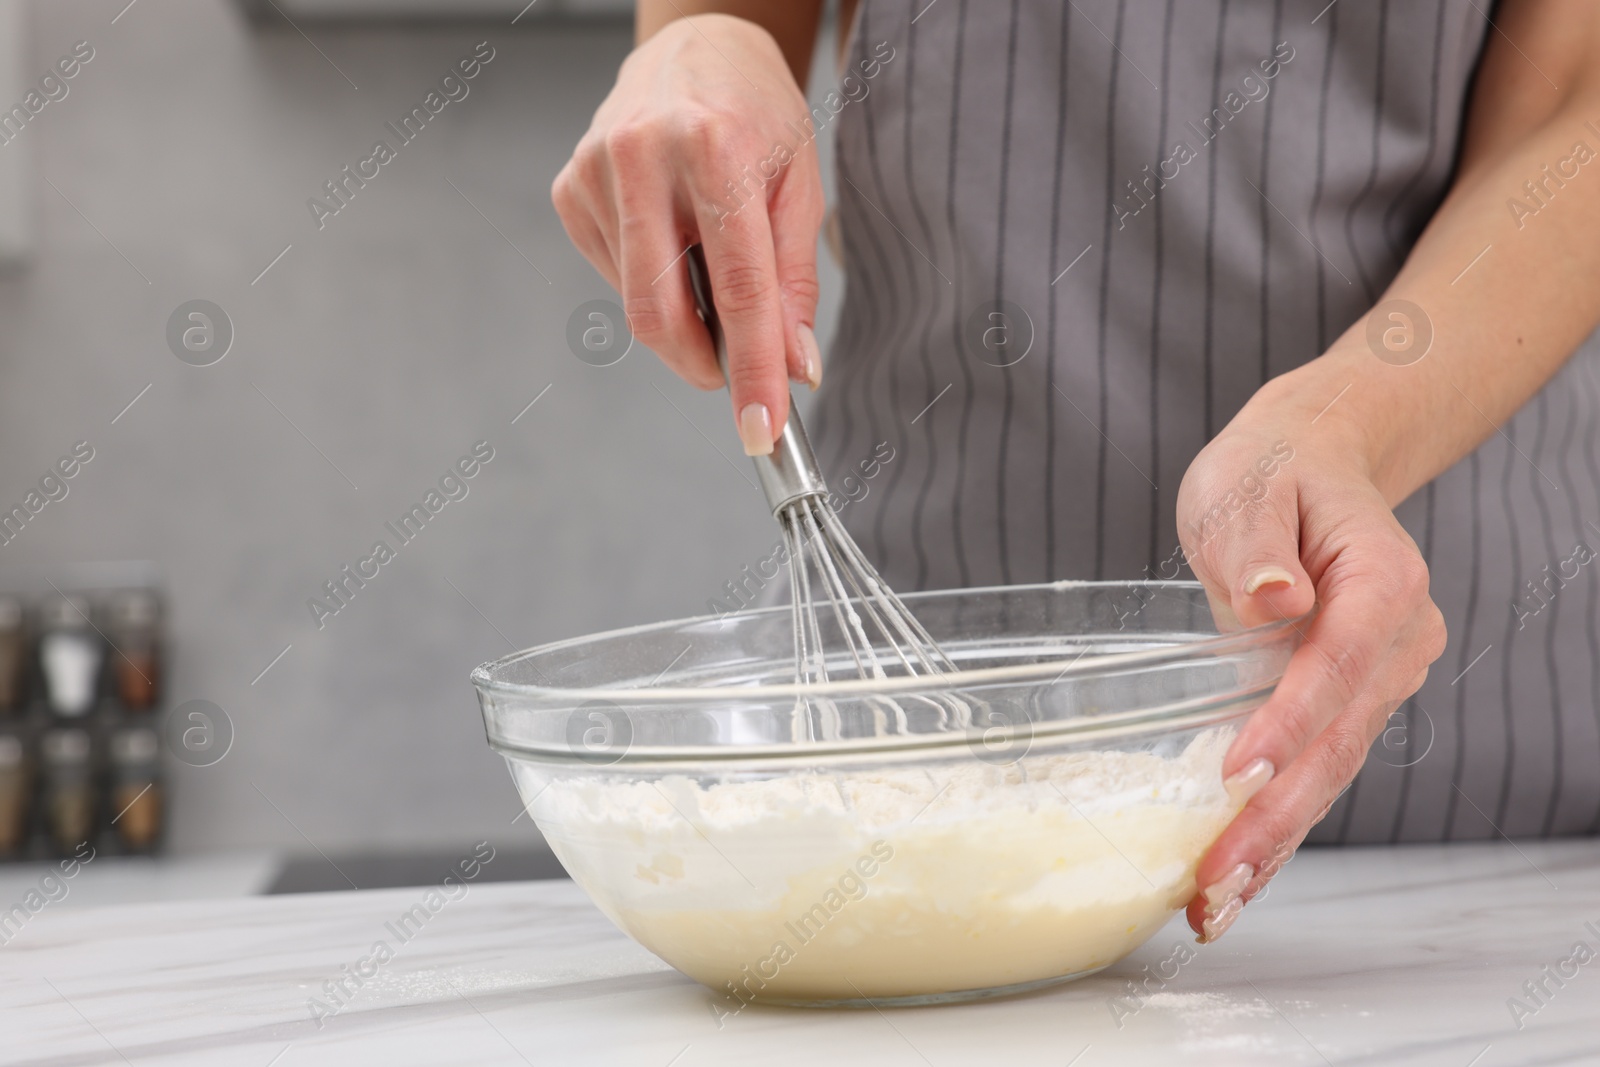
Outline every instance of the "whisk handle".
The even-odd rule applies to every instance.
[[[775,515],[789,504],[807,497],[826,497],[828,491],[802,422],[791,400],[790,411],[783,432],[775,442],[771,455],[751,457],[761,486]],[[699,312],[711,336],[719,365],[726,380],[729,370],[725,338],[714,305],[709,273],[701,245],[695,244],[689,249],[687,255],[691,284]]]

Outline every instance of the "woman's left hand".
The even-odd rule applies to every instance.
[[[1421,688],[1429,666],[1445,648],[1445,625],[1429,594],[1428,566],[1373,480],[1360,427],[1316,410],[1325,398],[1310,398],[1279,379],[1266,386],[1192,462],[1179,491],[1177,512],[1180,540],[1194,574],[1204,585],[1219,625],[1229,629],[1300,617],[1317,604],[1318,614],[1296,623],[1305,637],[1270,700],[1254,713],[1229,750],[1222,769],[1231,792],[1249,801],[1198,865],[1196,895],[1187,907],[1188,920],[1203,942],[1219,937],[1280,867],[1352,780],[1397,704]]]

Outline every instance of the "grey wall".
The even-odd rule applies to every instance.
[[[724,396],[694,393],[639,348],[610,369],[580,363],[564,342],[569,313],[609,289],[566,242],[547,191],[630,43],[622,27],[508,25],[459,26],[339,28],[251,28],[227,0],[142,0],[78,4],[32,3],[24,62],[32,79],[83,38],[97,51],[62,101],[49,104],[30,126],[38,246],[30,268],[0,279],[0,500],[9,504],[78,439],[91,441],[97,457],[0,555],[0,577],[82,560],[152,559],[166,576],[175,646],[170,699],[215,701],[236,724],[234,749],[210,769],[173,765],[173,846],[181,852],[259,844],[332,850],[446,845],[504,832],[518,805],[502,761],[486,749],[466,673],[479,662],[541,641],[703,611],[706,599],[774,534],[754,491],[698,431],[742,467]],[[451,104],[319,233],[305,204],[344,164],[353,163],[476,42],[488,38],[498,53],[461,102]],[[495,460],[321,632],[305,600],[360,555],[479,438],[493,442]],[[200,297],[221,305],[237,330],[231,352],[211,367],[186,366],[167,349],[166,321],[178,304]],[[512,419],[546,386],[550,391],[513,426]]]

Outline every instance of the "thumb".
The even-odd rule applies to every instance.
[[[1246,628],[1299,616],[1310,610],[1316,598],[1313,582],[1301,563],[1298,505],[1291,500],[1286,506],[1269,506],[1243,511],[1190,554],[1196,576],[1202,581],[1220,624],[1233,621]]]

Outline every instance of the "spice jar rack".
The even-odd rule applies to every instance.
[[[73,589],[52,582],[48,594],[0,595],[0,862],[71,856],[86,842],[101,854],[151,854],[163,844],[167,799],[162,766],[160,737],[164,665],[163,601],[153,583]]]

